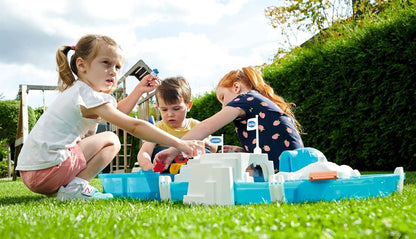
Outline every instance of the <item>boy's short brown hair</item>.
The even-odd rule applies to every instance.
[[[185,78],[181,76],[176,76],[178,77],[171,77],[167,78],[162,81],[160,86],[156,89],[156,101],[158,105],[158,98],[163,99],[166,103],[170,104],[174,104],[182,100],[187,104],[191,101],[191,88],[189,84]]]

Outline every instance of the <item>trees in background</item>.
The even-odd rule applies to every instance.
[[[16,139],[18,122],[19,118],[20,100],[6,100],[4,101],[0,101],[0,141],[4,140],[7,145],[11,147],[12,159],[14,154],[14,143]],[[29,125],[29,131],[33,127],[36,121],[34,110],[30,107],[28,107]]]
[[[275,58],[279,58],[297,45],[298,39],[306,34],[308,35],[312,35],[323,32],[327,28],[336,22],[342,20],[355,16],[355,20],[365,13],[371,14],[379,11],[389,0],[293,0],[284,2],[282,6],[271,6],[265,9],[265,15],[270,21],[271,26],[279,31],[283,38],[283,44],[275,56]]]
[[[416,0],[411,0],[409,5],[401,1],[394,1],[384,5],[385,9],[376,15],[366,15],[359,21],[352,19],[334,24],[324,32],[329,36],[296,48],[272,64],[264,68],[264,77],[277,92],[290,102],[296,103],[297,107],[295,114],[307,134],[302,136],[306,146],[317,148],[323,152],[330,161],[351,166],[360,170],[391,170],[397,166],[402,166],[407,170],[416,170],[416,126],[415,122],[416,114],[416,54]]]

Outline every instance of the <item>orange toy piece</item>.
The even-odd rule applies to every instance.
[[[180,169],[182,165],[186,165],[183,163],[172,163],[170,166],[169,172],[172,174],[178,174]]]
[[[338,171],[325,171],[323,172],[311,172],[309,178],[310,182],[311,181],[325,180],[338,179],[337,172]]]

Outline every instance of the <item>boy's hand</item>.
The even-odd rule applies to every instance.
[[[182,140],[182,142],[178,148],[180,150],[182,150],[183,154],[190,158],[190,157],[194,157],[205,153],[204,143],[203,141],[191,140]],[[181,151],[179,151],[175,148],[171,147],[170,148],[162,151],[156,154],[154,160],[154,164],[155,166],[158,162],[159,163],[165,164],[164,170],[166,170],[173,161],[175,158]]]
[[[164,168],[162,171],[167,169],[169,166],[171,164],[178,153],[176,149],[174,148],[170,148],[165,150],[164,150],[156,154],[154,159],[154,163],[155,167],[157,164],[164,164],[165,167]]]

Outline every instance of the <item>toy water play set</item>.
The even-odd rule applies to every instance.
[[[385,197],[396,191],[401,193],[405,176],[403,168],[397,167],[392,174],[380,174],[362,175],[357,171],[346,165],[340,166],[328,161],[324,155],[318,150],[313,148],[303,148],[295,150],[286,151],[281,154],[279,167],[280,171],[274,175],[273,168],[273,162],[268,160],[267,154],[235,153],[219,153],[205,154],[187,161],[187,165],[182,163],[178,174],[162,174],[150,171],[142,171],[131,173],[107,174],[99,174],[103,187],[104,192],[112,193],[115,197],[126,197],[147,200],[169,200],[182,202],[186,204],[221,205],[253,204],[279,202],[294,203],[338,200],[345,199],[361,199],[371,197]],[[245,170],[250,164],[262,166],[263,177],[252,177]]]
[[[178,201],[188,204],[219,205],[252,204],[277,202],[298,203],[305,202],[328,201],[353,198],[358,199],[370,197],[382,197],[387,196],[396,191],[401,193],[405,176],[403,167],[396,168],[393,174],[360,175],[359,171],[345,165],[340,166],[328,161],[322,152],[313,148],[302,148],[283,152],[280,156],[278,173],[274,174],[273,162],[268,160],[268,154],[262,154],[258,144],[259,140],[257,117],[247,120],[247,130],[256,130],[256,147],[253,153],[215,153],[199,155],[191,160],[182,160],[171,165],[171,173],[178,173],[168,175],[159,173],[164,169],[164,164],[155,164],[154,171],[119,174],[100,174],[104,192],[112,193],[116,197],[128,197],[146,200],[167,200]],[[250,165],[261,166],[263,177],[251,177],[245,169]],[[211,144],[223,147],[223,135],[209,138]]]

